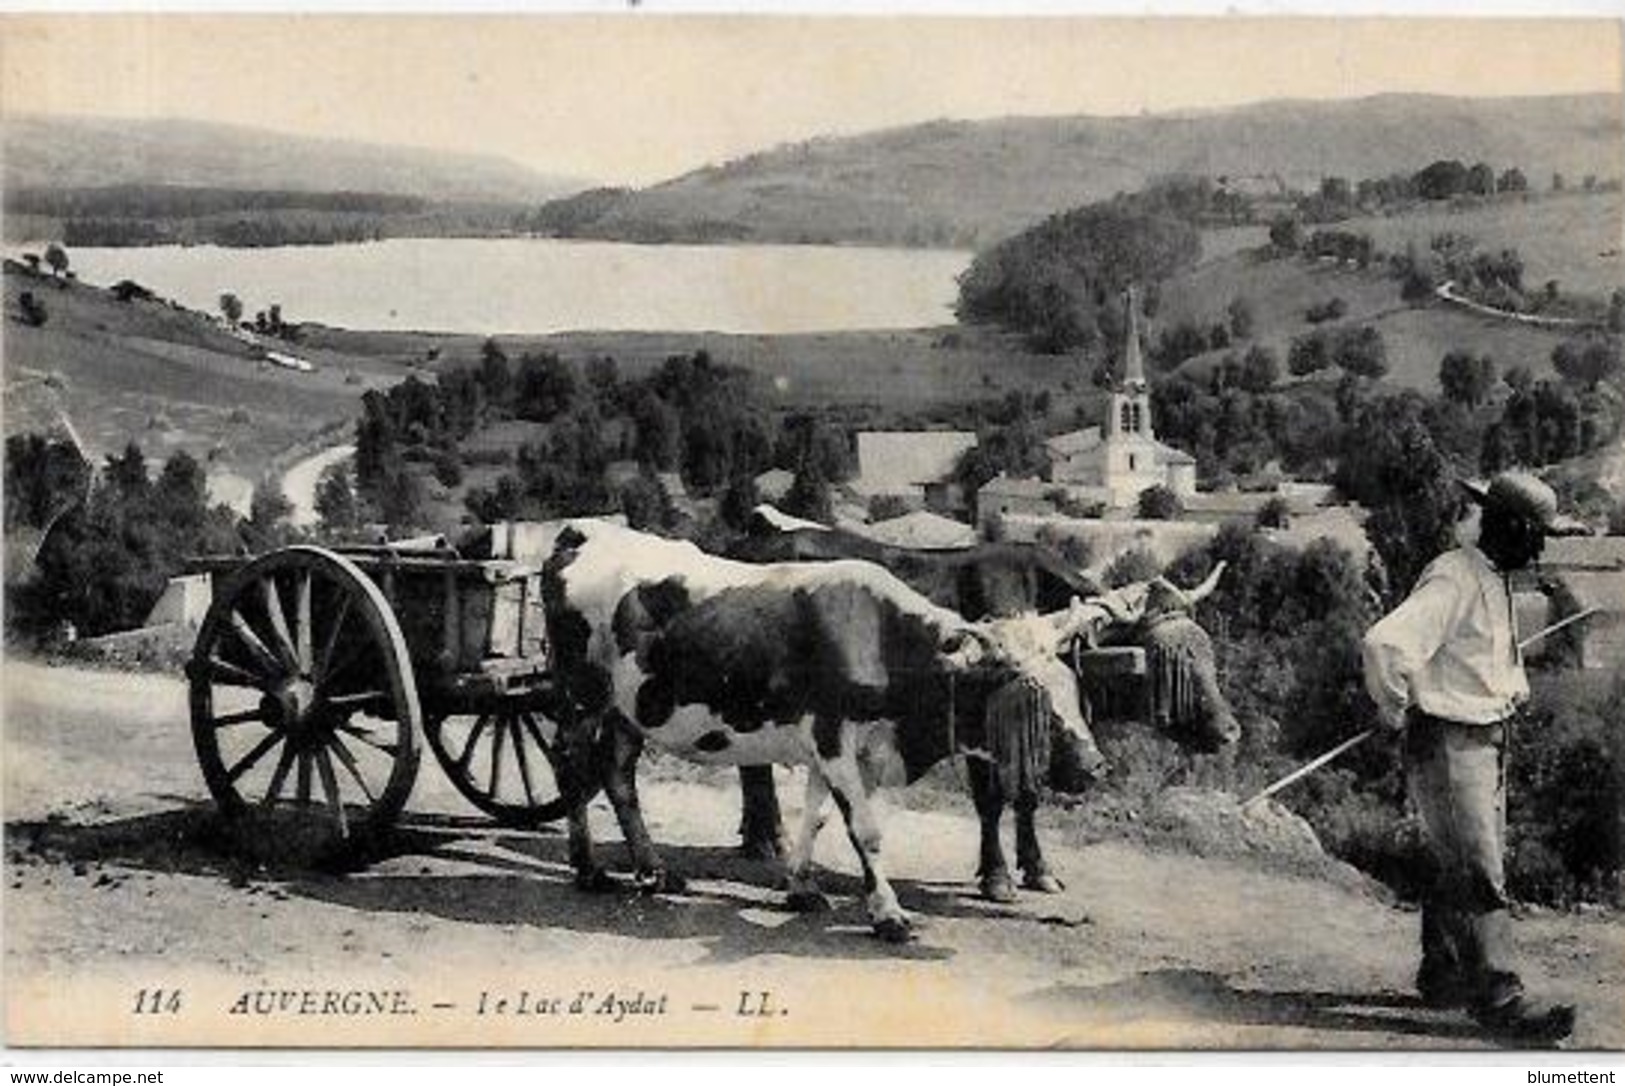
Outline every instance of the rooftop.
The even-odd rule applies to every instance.
[[[909,493],[928,483],[941,481],[952,474],[961,456],[978,443],[976,433],[961,431],[906,431],[902,432],[860,432],[857,436],[858,473],[851,485],[854,490],[867,495]]]
[[[1065,490],[1065,486],[1031,477],[1011,477],[1002,473],[983,485],[978,491],[978,495],[1007,496],[1042,498],[1051,492],[1057,490]]]
[[[851,531],[886,545],[919,550],[963,548],[976,542],[976,531],[968,524],[927,511],[917,511],[888,520],[871,524],[851,527]]]
[[[1100,426],[1094,426],[1057,435],[1046,440],[1045,444],[1052,454],[1059,456],[1070,456],[1089,451],[1099,446],[1102,441]]]

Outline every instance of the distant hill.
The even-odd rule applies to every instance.
[[[6,188],[102,188],[119,185],[158,185],[237,189],[376,193],[419,197],[439,201],[507,203],[537,203],[585,187],[582,181],[542,174],[502,157],[451,153],[424,149],[302,137],[255,128],[185,120],[150,120],[34,115],[6,116],[3,133],[3,182]]]
[[[1542,190],[1556,171],[1574,182],[1590,174],[1611,179],[1621,172],[1621,96],[1598,94],[1562,97],[1475,99],[1414,95],[1386,95],[1346,101],[1277,101],[1222,110],[1125,117],[1080,116],[934,122],[848,137],[828,137],[779,147],[636,191],[602,190],[543,209],[538,223],[561,234],[631,240],[755,240],[977,247],[1015,232],[1055,211],[1141,188],[1155,177],[1180,173],[1224,177],[1253,193],[1313,188],[1325,174],[1357,178],[1413,172],[1439,158],[1488,161],[1498,169],[1516,165]]]

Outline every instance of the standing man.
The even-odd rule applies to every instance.
[[[1548,535],[1584,533],[1586,527],[1559,515],[1555,492],[1532,474],[1505,471],[1484,487],[1462,483],[1482,511],[1476,544],[1465,541],[1428,565],[1407,600],[1368,631],[1364,640],[1365,681],[1385,724],[1403,734],[1409,792],[1432,860],[1422,908],[1422,958],[1416,986],[1428,1006],[1465,1006],[1488,1031],[1511,1040],[1551,1044],[1571,1033],[1574,1007],[1542,1004],[1526,995],[1512,960],[1503,864],[1505,825],[1504,762],[1508,720],[1530,694],[1517,640],[1509,578],[1539,558]]]

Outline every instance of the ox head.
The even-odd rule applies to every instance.
[[[1226,566],[1222,561],[1202,584],[1187,590],[1162,577],[1126,587],[1080,605],[1083,619],[1077,631],[1087,644],[1115,643],[1140,645],[1146,652],[1150,724],[1182,745],[1208,754],[1237,740],[1241,730],[1220,688],[1211,638],[1193,618],[1194,608],[1214,590]]]
[[[1083,716],[1076,676],[1061,656],[1062,649],[1071,639],[1069,611],[1052,616],[1033,615],[992,619],[962,627],[946,646],[945,658],[967,695],[959,711],[982,723],[981,745],[997,767],[1007,795],[1029,791],[1042,780],[1059,792],[1079,794],[1103,772],[1104,759]]]

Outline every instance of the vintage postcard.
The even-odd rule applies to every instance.
[[[0,16],[4,282],[4,1043],[24,1047],[941,1047],[1127,1049],[1625,1049],[1621,783],[1625,783],[1625,300],[1621,24],[1606,20],[658,16],[81,14]]]

